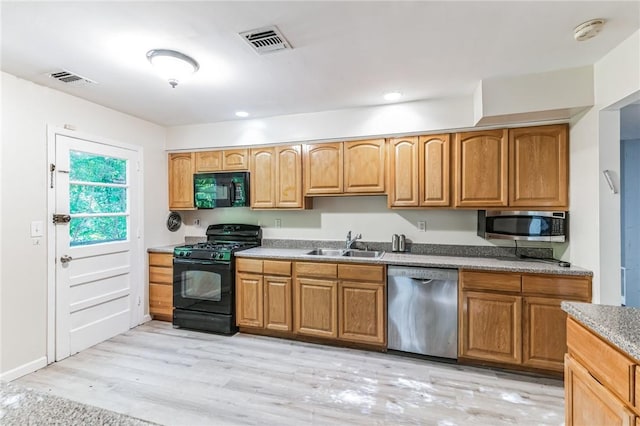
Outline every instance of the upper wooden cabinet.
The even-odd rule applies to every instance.
[[[385,147],[383,139],[337,143],[309,144],[305,145],[304,154],[305,195],[325,195],[354,194],[383,193],[385,188]]]
[[[287,146],[267,147],[251,149],[250,161],[251,183],[250,187],[251,195],[251,207],[255,209],[287,208],[298,209],[306,207],[302,194],[302,145]]]
[[[195,173],[226,171],[237,171],[248,170],[249,162],[249,150],[245,148],[240,149],[236,149],[195,152]]]
[[[304,170],[305,180],[304,185],[305,191],[305,195],[330,194],[339,194],[343,192],[343,143],[324,143],[322,144],[306,144],[304,150]]]
[[[172,210],[185,210],[194,209],[194,199],[193,176],[195,169],[195,157],[194,153],[172,153],[168,155],[169,167],[169,208]]]
[[[454,145],[455,153],[454,161],[455,185],[455,207],[504,207],[508,205],[508,129],[501,129],[459,133],[455,134],[455,141]]]
[[[428,135],[417,137],[398,138],[390,139],[388,149],[389,153],[388,202],[389,207],[435,207],[450,206],[450,134]]]
[[[368,140],[345,142],[343,147],[344,151],[344,193],[382,193],[385,189],[385,150],[384,139],[377,139],[375,140]]]
[[[568,205],[568,125],[554,125],[511,129],[509,131],[509,207],[545,207],[566,209]]]

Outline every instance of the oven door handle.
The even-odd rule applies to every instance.
[[[195,265],[193,264],[202,265],[215,265],[224,266],[224,264],[219,261],[211,261],[199,259],[188,259],[174,258],[173,261],[174,264],[176,264]]]

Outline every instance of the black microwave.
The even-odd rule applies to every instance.
[[[534,241],[557,242],[565,242],[567,238],[568,223],[567,225],[568,212],[560,212],[522,211],[492,211],[478,210],[477,231],[478,235],[486,239],[501,239]]]
[[[196,208],[201,209],[210,209],[224,207],[242,207],[249,206],[249,172],[224,172],[222,173],[203,173],[194,175],[194,199]]]

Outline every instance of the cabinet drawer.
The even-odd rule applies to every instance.
[[[296,262],[295,267],[296,275],[299,276],[325,277],[332,278],[337,278],[337,264],[331,263],[323,263],[301,262]]]
[[[380,282],[385,280],[384,265],[362,265],[340,264],[338,266],[338,278],[345,280],[372,281]]]
[[[170,267],[170,269],[173,265],[173,254],[157,253],[149,253],[149,265],[157,266]]]
[[[461,271],[460,276],[460,282],[462,290],[491,290],[507,292],[521,292],[521,274],[485,272]]]
[[[523,293],[539,295],[557,296],[565,298],[589,301],[591,300],[591,279],[580,277],[556,276],[522,275],[522,289]]]
[[[259,259],[236,258],[236,270],[239,272],[244,272],[257,273],[261,274],[263,271],[263,260]]]
[[[624,401],[631,403],[633,395],[633,383],[634,363],[628,358],[589,331],[583,326],[569,317],[567,324],[567,343],[570,354],[578,359],[589,371],[595,378]]]
[[[281,261],[263,260],[263,271],[265,275],[274,275],[291,276],[291,262],[287,261]]]
[[[153,266],[149,266],[149,281],[152,283],[170,285],[173,283],[173,268]]]

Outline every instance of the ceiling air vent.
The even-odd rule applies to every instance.
[[[241,36],[252,46],[254,50],[260,54],[270,53],[282,50],[291,49],[293,48],[291,46],[281,33],[276,26],[270,26],[240,33]]]
[[[86,78],[65,70],[57,71],[49,74],[49,77],[53,78],[63,83],[75,86],[81,86],[87,84],[95,84],[96,82]]]

